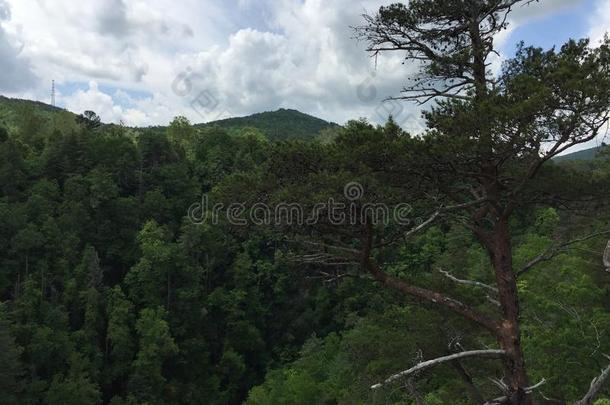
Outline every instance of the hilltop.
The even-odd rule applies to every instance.
[[[217,126],[222,128],[231,129],[250,127],[258,129],[264,133],[270,140],[283,140],[295,138],[300,139],[309,139],[319,134],[322,130],[337,127],[338,125],[304,113],[293,109],[286,109],[282,108],[275,111],[271,111],[253,114],[248,116],[224,119],[203,124],[197,124],[196,127],[202,127]]]
[[[246,127],[258,129],[271,140],[304,139],[311,139],[317,136],[323,129],[337,128],[338,124],[326,121],[293,109],[281,109],[274,111],[269,111],[242,117],[237,117],[202,123],[193,124],[196,128],[219,127],[229,130],[239,130]],[[46,119],[52,119],[62,114],[78,115],[64,109],[40,102],[20,99],[14,99],[0,96],[0,124],[10,128],[17,123],[21,112],[28,110],[35,112],[39,116]],[[156,126],[148,129],[165,130],[166,126]],[[137,130],[146,128],[133,128]]]
[[[560,156],[558,156],[554,159],[556,162],[577,161],[586,161],[595,159],[600,153],[604,149],[608,147],[605,145],[599,146],[583,150]]]
[[[20,113],[26,110],[34,111],[40,116],[44,118],[52,118],[53,116],[66,111],[64,109],[40,102],[29,100],[8,98],[0,95],[0,125],[11,127],[15,125],[18,121]]]

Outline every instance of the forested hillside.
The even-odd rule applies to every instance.
[[[600,146],[579,151],[556,157],[555,160],[558,162],[562,161],[585,160],[592,160],[597,158],[601,158],[610,156],[607,152],[609,148],[605,144]]]
[[[35,110],[40,118],[49,118],[56,114],[60,113],[64,110],[44,103],[29,100],[15,99],[5,97],[0,94],[0,121],[4,127],[13,126],[19,119],[22,112],[26,110]]]
[[[229,176],[241,171],[256,172],[269,155],[271,145],[261,137],[247,133],[233,137],[220,129],[196,131],[192,159],[167,134],[146,133],[139,135],[118,127],[90,128],[72,121],[66,131],[48,124],[32,128],[40,117],[33,115],[8,134],[3,128],[0,150],[2,196],[0,207],[2,249],[0,287],[2,299],[2,363],[0,381],[3,402],[50,403],[146,402],[197,403],[199,398],[208,398],[207,403],[240,403],[251,386],[261,381],[268,366],[294,358],[302,343],[315,331],[324,335],[339,328],[341,320],[333,320],[332,308],[339,302],[338,297],[288,264],[277,260],[274,242],[263,233],[236,234],[223,225],[195,226],[185,218],[188,207]]]
[[[196,126],[178,116],[166,127],[132,128],[104,123],[91,111],[78,115],[40,104],[0,98],[0,404],[247,404],[251,405],[386,404],[432,405],[501,404],[610,404],[610,161],[603,153],[590,159],[557,162],[555,158],[597,138],[608,127],[610,106],[610,38],[597,47],[582,39],[548,51],[523,45],[495,78],[487,67],[515,1],[415,0],[382,8],[354,29],[373,54],[396,51],[421,63],[419,75],[403,89],[402,99],[435,104],[423,113],[427,128],[422,134],[406,133],[391,117],[381,126],[359,119],[339,127],[289,109]]]
[[[406,400],[411,394],[401,390],[374,392],[367,387],[415,360],[447,353],[449,341],[469,348],[489,343],[458,318],[428,306],[420,307],[366,279],[339,276],[320,265],[297,262],[281,253],[295,248],[283,233],[264,227],[235,228],[228,223],[194,225],[187,217],[187,209],[209,191],[213,201],[253,198],[252,184],[272,184],[284,177],[299,178],[308,158],[320,171],[328,159],[353,161],[354,156],[333,157],[335,147],[300,143],[274,144],[248,132],[233,137],[221,129],[193,129],[192,157],[167,134],[135,134],[120,128],[91,129],[72,121],[67,131],[47,123],[32,130],[35,114],[8,134],[4,130],[0,147],[2,276],[2,364],[0,378],[4,403],[136,403],[161,401],[168,403],[241,403],[255,384],[247,402],[256,404],[342,402],[384,403]],[[609,277],[600,264],[605,239],[602,235],[571,246],[521,282],[526,330],[525,351],[531,357],[534,377],[546,377],[549,391],[566,399],[578,396],[597,372],[600,353],[607,351],[610,297]],[[474,304],[486,306],[486,293],[445,279],[439,268],[461,277],[487,278],[485,253],[460,224],[442,223],[431,228],[410,245],[392,252],[392,271],[468,296]],[[514,220],[516,263],[524,264],[559,237],[580,236],[608,224],[608,209],[600,211],[593,206],[580,217],[559,209],[536,207],[524,211]],[[343,130],[339,150],[365,149],[372,165],[398,133],[395,127],[376,128],[356,121]],[[450,367],[417,383],[429,403],[469,403],[460,374]],[[601,159],[595,163],[595,176],[573,163],[562,176],[561,187],[608,182],[610,163]],[[472,373],[493,373],[495,366],[486,362],[469,361],[463,365]],[[484,393],[493,394],[495,386],[479,374],[474,379]]]
[[[263,132],[270,140],[279,141],[290,139],[310,139],[318,135],[321,131],[336,129],[339,125],[290,109],[280,109],[276,111],[259,113],[250,116],[225,119],[197,125],[197,127],[216,126],[227,129],[239,129],[248,127],[255,128]]]
[[[259,131],[270,140],[278,141],[292,139],[312,140],[322,133],[330,134],[340,126],[292,109],[278,109],[280,110],[259,113],[244,117],[238,117],[219,120],[193,125],[199,129],[214,127],[219,127],[236,134],[246,129],[253,129]],[[27,100],[6,98],[0,95],[0,123],[6,128],[11,128],[19,124],[23,116],[32,117],[47,122],[53,122],[64,119],[70,120],[78,115],[66,110],[43,103]],[[164,133],[168,127],[160,126],[142,128],[131,128],[132,130],[149,131]]]

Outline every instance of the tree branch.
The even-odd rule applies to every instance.
[[[581,400],[576,402],[574,405],[588,405],[592,404],[606,384],[606,382],[610,377],[610,363],[601,373],[600,375],[592,380],[589,391],[586,394]],[[610,360],[610,356],[604,356],[607,358]]]
[[[388,274],[381,269],[371,258],[372,242],[372,226],[369,222],[366,226],[365,237],[363,242],[362,261],[362,266],[379,282],[391,288],[418,299],[442,306],[482,326],[496,336],[499,328],[499,323],[486,315],[477,311],[461,302],[438,292],[411,285],[400,279]]]
[[[452,362],[463,358],[472,357],[476,357],[499,358],[505,355],[505,350],[500,350],[489,349],[487,350],[479,350],[467,351],[454,354],[422,362],[415,366],[409,369],[393,375],[389,377],[383,382],[375,384],[370,387],[372,389],[377,389],[402,377],[406,377],[432,367],[448,362]]]
[[[483,198],[477,200],[455,205],[449,206],[442,206],[435,211],[432,215],[418,225],[410,229],[402,235],[403,240],[404,239],[408,238],[421,231],[425,229],[436,221],[443,213],[447,213],[461,210],[469,208],[477,205],[482,203],[487,200]],[[397,240],[391,240],[391,241],[375,245],[374,247],[377,248],[386,247],[394,244]]]
[[[519,277],[526,273],[539,263],[551,260],[559,254],[566,250],[569,246],[592,239],[599,236],[610,234],[610,229],[605,231],[597,232],[583,237],[568,241],[556,246],[550,246],[547,250],[536,257],[523,266],[521,270],[517,272],[516,276]],[[606,249],[610,250],[610,248]],[[609,245],[610,247],[610,240]]]
[[[444,276],[457,283],[462,284],[469,285],[486,289],[495,293],[498,293],[498,289],[494,287],[481,282],[476,281],[472,280],[467,280],[459,279],[454,276],[449,272],[441,269],[439,269],[439,272],[443,274]]]
[[[503,396],[491,400],[486,402],[484,405],[498,405],[505,404],[509,403],[509,397],[507,396]],[[546,379],[543,378],[540,382],[532,386],[528,387],[527,386],[524,390],[526,394],[529,394],[546,383]]]

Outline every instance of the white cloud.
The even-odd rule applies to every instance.
[[[159,108],[158,104],[154,98],[135,99],[130,96],[125,91],[119,90],[112,96],[100,90],[97,82],[90,81],[86,90],[79,90],[70,95],[65,96],[61,96],[66,108],[76,113],[81,113],[87,110],[91,110],[97,113],[104,122],[124,123],[131,126],[146,126],[153,122],[162,122],[167,123],[172,116],[170,111]]]
[[[12,18],[4,24],[8,33],[23,45],[21,58],[31,61],[34,73],[41,78],[40,84],[19,94],[47,101],[51,78],[60,84],[91,81],[88,89],[69,95],[60,95],[58,102],[79,113],[87,109],[95,110],[105,121],[125,121],[128,125],[167,124],[174,115],[184,115],[197,122],[233,115],[243,115],[282,107],[293,108],[330,120],[341,122],[351,118],[366,117],[374,121],[382,121],[391,112],[407,127],[412,126],[418,115],[418,107],[405,103],[381,103],[385,97],[397,95],[414,68],[411,64],[403,65],[399,54],[385,55],[377,60],[377,68],[364,50],[365,44],[357,42],[350,27],[362,23],[361,13],[374,13],[386,0],[365,0],[358,2],[347,0],[232,0],[222,3],[211,0],[85,0],[77,6],[70,0],[0,0],[0,16],[4,15],[2,4],[11,4]],[[533,16],[573,4],[574,0],[553,0],[515,10],[515,24],[523,23]],[[151,97],[131,99],[128,92],[105,95],[97,83],[124,89],[150,92]],[[0,59],[1,68],[7,63]]]
[[[302,3],[283,1],[274,3],[274,18],[268,21],[274,32],[263,32],[253,29],[242,29],[230,35],[227,47],[217,47],[195,54],[183,55],[180,65],[184,70],[187,66],[194,72],[191,77],[195,90],[189,96],[196,97],[199,91],[207,91],[218,100],[218,112],[226,109],[237,115],[283,107],[295,108],[331,120],[343,121],[363,116],[379,121],[385,119],[375,111],[378,104],[387,96],[396,95],[410,69],[402,67],[400,55],[388,55],[379,59],[375,77],[370,77],[374,72],[373,62],[364,51],[364,44],[355,41],[350,26],[359,24],[365,9],[362,5],[355,7],[351,1],[336,0],[330,8],[327,2],[309,0]],[[376,87],[377,93],[373,100],[363,100],[358,97],[358,87],[367,80]],[[367,2],[368,9],[375,10],[382,2]],[[217,111],[209,111],[211,119]],[[411,107],[406,105],[402,109],[406,110]]]
[[[166,0],[88,0],[85,7],[77,7],[69,0],[10,0],[14,16],[7,29],[23,42],[23,57],[31,58],[36,73],[42,78],[40,86],[21,94],[47,101],[51,78],[59,84],[94,81],[121,88],[149,91],[154,95],[150,100],[137,100],[133,109],[147,109],[127,114],[110,95],[105,95],[96,87],[59,98],[59,102],[79,112],[90,107],[78,106],[77,101],[98,107],[101,117],[111,120],[123,119],[158,124],[167,123],[173,115],[183,114],[195,121],[211,120],[220,115],[246,114],[283,107],[292,107],[329,119],[340,121],[360,116],[378,119],[372,100],[359,101],[357,94],[358,86],[370,77],[373,65],[360,44],[354,42],[349,25],[360,23],[360,14],[366,10],[374,11],[383,1],[366,1],[357,6],[346,0],[337,0],[331,4],[317,0],[266,2],[236,0],[223,7],[212,1],[187,0],[177,3]],[[393,56],[379,61],[378,77],[376,101],[395,93],[406,74]],[[173,79],[191,67],[193,91],[184,97],[172,91]],[[201,103],[201,94],[217,100],[217,109],[207,109]],[[256,7],[256,28],[251,28],[246,18]]]
[[[87,90],[79,90],[70,96],[64,97],[64,101],[68,109],[75,112],[82,112],[88,110],[95,111],[101,118],[104,122],[116,122],[122,119],[123,114],[121,107],[115,106],[111,96],[100,91],[97,82],[91,81]]]
[[[10,94],[29,88],[36,84],[37,78],[33,72],[28,59],[21,54],[21,47],[15,38],[5,31],[4,25],[10,22],[12,14],[8,3],[3,0],[0,0],[0,63],[2,71],[0,75],[0,91]]]

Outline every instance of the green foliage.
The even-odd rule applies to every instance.
[[[254,129],[230,135],[221,130],[203,131],[203,138],[192,138],[180,146],[161,133],[143,132],[138,136],[103,125],[87,135],[60,116],[44,121],[62,124],[65,130],[42,131],[43,139],[20,137],[19,127],[0,144],[2,185],[0,199],[0,242],[8,248],[1,251],[0,293],[6,302],[6,329],[4,323],[0,334],[5,360],[0,377],[8,401],[63,403],[148,402],[193,403],[204,397],[212,403],[240,402],[254,382],[261,380],[270,361],[293,356],[307,335],[323,320],[306,323],[295,322],[300,311],[314,304],[306,290],[292,284],[291,270],[273,263],[274,251],[261,242],[258,236],[233,238],[228,228],[192,225],[184,218],[190,205],[199,199],[202,187],[214,187],[223,178],[240,170],[256,169],[267,157],[268,141]],[[197,161],[186,160],[185,146],[200,154]],[[279,317],[272,315],[271,306],[283,306],[287,315]]]
[[[87,110],[83,114],[76,116],[76,122],[81,125],[82,125],[89,131],[93,131],[97,129],[101,126],[101,119],[95,112]]]
[[[7,129],[3,127],[0,127],[0,143],[2,143],[8,140],[9,135]]]
[[[75,354],[70,357],[70,369],[66,376],[57,375],[53,378],[45,398],[45,403],[56,405],[64,404],[73,405],[81,404],[85,403],[90,404],[102,404],[101,393],[97,385],[91,381],[86,371],[86,363],[82,358]]]
[[[410,403],[410,393],[394,389],[370,390],[370,386],[384,379],[398,367],[405,367],[416,361],[419,356],[433,356],[435,350],[442,349],[443,334],[451,329],[439,330],[430,323],[436,316],[427,311],[389,306],[384,312],[361,318],[350,328],[340,335],[332,334],[323,339],[313,337],[304,345],[298,360],[283,368],[269,373],[264,384],[252,389],[246,403],[259,405],[274,404],[314,404],[318,403],[365,404]],[[426,398],[433,403],[445,403],[466,404],[471,403],[460,384],[459,377],[449,366],[439,370],[440,378],[423,378],[417,388],[428,393]],[[486,368],[482,362],[478,367]]]
[[[267,404],[361,404],[414,403],[417,395],[429,404],[473,404],[472,383],[486,399],[499,395],[487,376],[503,376],[500,362],[472,359],[422,373],[413,381],[400,381],[374,391],[369,386],[420,361],[460,350],[497,345],[487,332],[451,312],[405,298],[366,277],[353,253],[367,234],[355,223],[331,224],[325,211],[316,224],[277,223],[272,226],[231,226],[221,213],[219,221],[194,224],[186,215],[204,192],[213,204],[299,203],[307,213],[320,202],[351,203],[343,187],[357,181],[365,191],[356,204],[383,202],[391,207],[408,202],[408,226],[393,218],[375,227],[373,256],[390,276],[448,294],[489,317],[498,313],[490,290],[452,281],[442,274],[494,285],[490,257],[461,215],[447,216],[403,244],[404,231],[422,222],[430,211],[478,193],[482,150],[494,152],[494,184],[501,204],[515,196],[508,191],[539,153],[542,144],[567,132],[572,139],[584,136],[586,127],[555,113],[573,105],[588,118],[608,100],[606,69],[596,69],[608,59],[608,46],[593,50],[585,40],[549,52],[521,46],[515,59],[506,64],[497,87],[475,104],[452,100],[438,104],[426,113],[430,131],[416,138],[405,132],[391,119],[382,127],[354,120],[341,127],[289,109],[198,125],[178,116],[168,127],[138,129],[102,124],[93,112],[79,116],[38,103],[0,98],[0,372],[0,403],[98,404]],[[602,365],[602,353],[609,353],[608,280],[599,262],[607,237],[601,236],[572,244],[519,278],[522,340],[531,380],[547,379],[546,390],[567,403],[580,398]],[[509,225],[514,269],[520,268],[563,239],[607,228],[610,164],[602,158],[582,163],[544,164],[538,181],[523,188]],[[495,7],[496,1],[419,0],[383,8],[374,24],[428,27],[435,21],[462,15],[465,7]],[[474,49],[463,48],[467,33],[419,38],[449,54],[424,66],[424,79],[470,75]],[[352,253],[330,269],[312,259],[312,243],[328,255]],[[501,30],[493,11],[486,21],[493,25],[488,36]],[[608,404],[607,387],[596,404]],[[572,202],[586,216],[572,215]],[[489,137],[471,131],[481,125]],[[465,84],[465,95],[477,90]],[[505,132],[518,126],[523,132]]]
[[[162,373],[163,363],[171,356],[177,353],[178,349],[170,333],[168,324],[164,319],[166,314],[162,308],[152,309],[147,308],[140,312],[136,325],[136,330],[139,337],[139,349],[132,365],[133,369],[133,374],[129,382],[130,390],[141,402],[151,401],[155,402],[160,398],[165,386],[166,380]]]
[[[20,356],[23,350],[16,343],[10,332],[10,325],[6,319],[5,309],[4,306],[0,306],[0,392],[2,392],[0,399],[0,404],[11,404],[16,403],[24,387],[23,386],[22,378],[24,373],[23,365],[21,363]]]
[[[112,363],[112,376],[126,374],[134,352],[134,342],[132,330],[133,322],[133,304],[127,300],[119,285],[108,291],[107,304],[107,308],[108,326],[106,339],[108,344]]]
[[[200,125],[197,127],[216,127],[238,131],[248,128],[254,128],[260,130],[269,140],[276,141],[281,141],[291,139],[312,139],[318,135],[321,131],[328,129],[336,128],[337,124],[331,123],[295,110],[287,109],[280,109],[273,112],[266,112],[254,114],[250,116],[237,118],[231,118]]]
[[[353,121],[320,142],[271,143],[250,128],[237,133],[216,128],[197,129],[192,140],[182,145],[169,139],[168,133],[143,132],[136,138],[101,126],[92,135],[69,131],[50,135],[42,148],[17,143],[12,134],[1,145],[0,243],[8,247],[0,252],[0,292],[6,302],[0,344],[5,357],[0,368],[0,382],[11,403],[196,403],[205,397],[210,404],[239,403],[246,399],[251,404],[412,402],[411,393],[393,386],[375,393],[367,388],[406,366],[414,364],[420,353],[425,359],[446,353],[448,340],[458,337],[464,347],[493,344],[457,317],[406,303],[373,283],[349,277],[323,284],[317,277],[327,269],[288,260],[296,246],[283,237],[297,229],[283,224],[278,230],[265,227],[231,228],[222,220],[197,226],[185,219],[188,207],[206,190],[212,202],[298,201],[308,207],[333,196],[343,202],[343,187],[350,180],[366,185],[363,201],[403,202],[406,178],[399,173],[417,151],[417,141],[391,123],[379,128],[362,121]],[[600,278],[584,250],[571,249],[519,283],[524,297],[524,341],[533,377],[546,377],[550,388],[566,399],[578,397],[599,368],[590,354],[610,322],[604,309],[605,280]],[[406,246],[387,251],[389,273],[461,296],[475,308],[489,308],[485,292],[450,283],[437,270],[492,283],[487,256],[463,227],[442,222]],[[564,211],[546,208],[528,211],[513,226],[519,230],[514,259],[519,266],[550,246],[558,230],[584,225],[583,219],[574,224]],[[441,368],[415,384],[429,403],[470,403],[461,380],[451,367]],[[464,364],[473,375],[479,369],[481,375],[498,372],[497,364],[473,361]],[[577,184],[592,176],[577,166],[559,169]],[[490,397],[497,393],[478,372],[474,378],[480,389]],[[596,182],[607,178],[610,167],[595,163]],[[413,217],[425,208],[416,195],[409,197]],[[592,239],[576,247],[595,251],[602,241]],[[378,177],[372,174],[382,165],[397,174]],[[192,147],[193,157],[186,156],[185,147]]]
[[[193,159],[193,147],[195,143],[195,139],[196,131],[186,117],[179,116],[174,118],[167,130],[167,135],[170,141],[175,145],[183,149],[187,158]]]

